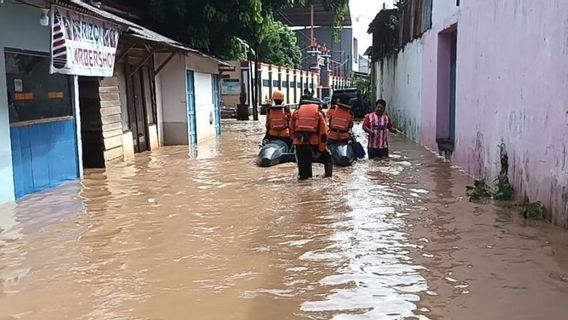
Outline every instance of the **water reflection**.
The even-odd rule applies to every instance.
[[[323,168],[317,164],[315,180],[298,182],[293,163],[263,170],[253,165],[263,128],[262,123],[227,123],[223,136],[189,152],[187,147],[167,147],[151,154],[138,156],[133,162],[115,165],[103,171],[88,171],[84,181],[31,197],[15,206],[0,207],[0,318],[47,319],[189,319],[210,320],[323,319],[436,319],[563,318],[566,310],[557,301],[567,297],[568,238],[558,229],[545,224],[527,225],[508,210],[470,204],[462,198],[468,179],[415,145],[395,137],[393,158],[385,161],[362,161],[349,168],[338,168],[333,179],[322,179]],[[502,308],[515,303],[516,308]]]

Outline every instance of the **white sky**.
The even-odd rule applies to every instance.
[[[383,2],[387,3],[387,8],[392,8],[395,1],[393,0],[350,0],[350,8],[354,37],[358,39],[358,50],[361,55],[365,52],[368,47],[372,45],[372,36],[367,33],[368,27],[377,14],[383,7]]]

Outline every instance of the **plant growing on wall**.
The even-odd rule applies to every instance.
[[[545,211],[543,206],[542,203],[538,202],[533,202],[535,203],[529,203],[522,207],[521,213],[525,219],[540,219],[544,218]]]
[[[500,159],[501,167],[500,173],[497,179],[497,189],[494,195],[494,199],[502,201],[508,201],[512,200],[514,191],[513,187],[508,178],[508,167],[509,169],[508,155],[506,150],[506,146],[503,141],[499,146]]]
[[[489,187],[486,183],[485,180],[475,180],[473,186],[468,186],[466,187],[467,191],[467,194],[471,202],[475,202],[484,201],[490,199],[492,195]]]
[[[373,34],[373,50],[371,55],[373,63],[374,62],[378,61],[396,51],[400,46],[400,33],[399,29],[400,13],[398,9],[392,9],[388,10],[382,10],[373,21],[370,25],[368,32]]]

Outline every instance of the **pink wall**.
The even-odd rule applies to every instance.
[[[422,87],[422,106],[421,129],[421,144],[433,150],[437,150],[436,138],[437,128],[436,124],[437,118],[437,81],[438,39],[438,33],[433,29],[428,32],[423,36],[424,40],[424,46],[422,60],[422,64],[423,68],[422,72],[423,76]]]
[[[545,5],[539,1],[511,1],[477,0],[473,1],[462,1],[461,13],[458,26],[457,106],[456,127],[456,150],[453,160],[472,174],[485,177],[490,181],[496,178],[499,168],[498,144],[503,141],[506,145],[510,160],[510,177],[521,200],[542,201],[554,214],[553,221],[568,227],[568,0],[548,0]],[[431,126],[431,121],[424,121],[424,129]],[[431,133],[423,131],[427,136]]]
[[[471,174],[492,184],[500,171],[499,143],[505,143],[509,158],[509,176],[515,187],[518,200],[541,201],[551,213],[555,223],[568,227],[568,0],[530,1],[512,0],[502,1],[488,0],[462,1],[458,9],[455,0],[433,0],[433,28],[426,32],[420,40],[421,50],[413,50],[421,61],[419,70],[410,69],[408,76],[421,78],[421,87],[416,89],[407,84],[397,82],[393,70],[383,74],[383,80],[393,82],[383,84],[377,92],[391,97],[393,108],[402,106],[402,98],[419,90],[421,106],[410,112],[418,118],[421,145],[437,150],[436,135],[437,129],[438,80],[439,68],[438,63],[439,33],[457,23],[457,86],[456,109],[456,146],[451,160]],[[399,53],[397,59],[414,59],[417,57],[405,57]]]
[[[440,70],[438,65],[439,53],[439,33],[449,29],[457,23],[459,14],[458,7],[455,6],[455,0],[433,0],[432,22],[433,22],[432,28],[423,35],[422,74],[422,93],[421,134],[420,141],[422,145],[427,147],[432,150],[437,150],[436,138],[438,129],[436,124],[439,117],[437,110],[438,98],[438,75]],[[445,96],[449,88],[442,92]],[[440,120],[443,120],[444,116],[440,116]],[[458,52],[458,60],[461,59]]]

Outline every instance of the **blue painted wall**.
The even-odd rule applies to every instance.
[[[15,172],[22,170],[26,165],[30,168],[32,163],[28,163],[21,157],[26,155],[21,146],[28,144],[42,145],[43,151],[47,150],[49,144],[36,139],[29,140],[38,128],[19,128],[10,129],[9,122],[6,89],[6,83],[4,55],[5,48],[11,48],[50,53],[50,28],[39,25],[40,10],[31,6],[18,3],[6,2],[0,6],[0,203],[13,201],[15,197],[14,181],[21,185],[17,190],[28,190],[26,186],[31,183],[22,183],[18,177],[24,177],[21,173]],[[49,159],[62,159],[68,156],[76,158],[69,158],[65,163],[75,164],[69,168],[61,169],[48,162],[47,166],[38,164],[40,151],[33,153],[39,156],[36,160],[34,171],[35,176],[33,185],[41,190],[42,186],[55,185],[52,181],[59,180],[63,181],[72,176],[70,171],[74,171],[73,177],[77,177],[77,141],[74,121],[69,121],[65,123],[45,125],[47,130],[42,134],[53,137],[59,133],[63,133],[66,137],[63,141],[59,141],[53,146],[52,151],[43,156]],[[18,154],[13,158],[11,149],[13,145],[18,146]],[[13,168],[13,161],[18,166],[17,170]],[[18,141],[12,142],[13,137],[17,137]],[[67,150],[74,153],[67,155]],[[28,139],[25,131],[29,131]],[[43,171],[47,170],[47,178]],[[66,148],[65,153],[60,149]]]
[[[28,126],[11,129],[11,139],[13,163],[15,194],[18,199],[26,195],[60,185],[64,181],[77,179],[79,176],[75,120],[69,120]]]

